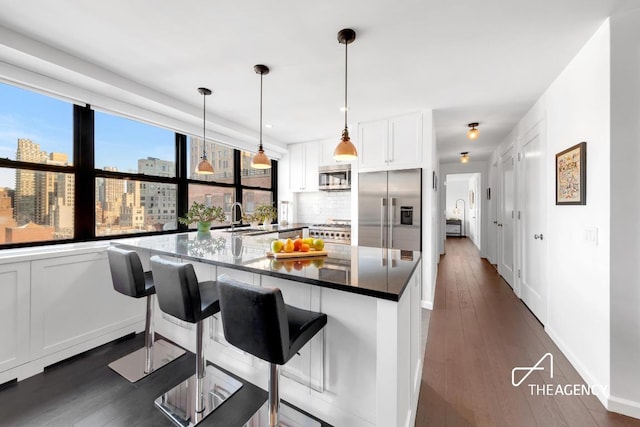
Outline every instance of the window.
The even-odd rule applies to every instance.
[[[254,154],[249,152],[241,151],[241,184],[244,186],[256,187],[270,189],[271,187],[271,179],[272,169],[257,169],[251,168],[251,160]]]
[[[166,177],[175,177],[175,134],[171,131],[132,120],[101,112],[95,112],[95,167],[101,170]]]
[[[258,204],[268,204],[277,199],[277,187],[272,179],[277,173],[277,162],[272,162],[273,169],[259,171],[250,168],[251,153],[237,150],[219,143],[207,142],[134,120],[92,110],[90,106],[76,105],[24,89],[0,83],[0,248],[26,246],[36,242],[83,241],[121,235],[169,233],[186,229],[177,220],[194,201],[222,207],[229,220],[234,202],[242,203],[245,211],[251,213]],[[195,170],[204,148],[214,169],[214,175],[197,175]],[[186,170],[178,170],[177,159],[186,159]]]
[[[233,162],[234,150],[233,148],[207,141],[204,147],[208,160],[214,168],[214,175],[198,175],[195,170],[202,158],[203,152],[203,138],[189,137],[187,151],[188,151],[187,162],[187,179],[221,183],[234,184],[234,166]]]
[[[70,239],[74,239],[74,206],[75,190],[73,159],[73,105],[41,94],[0,83],[0,179],[0,245],[31,242]]]
[[[150,182],[144,183],[140,181],[98,177],[95,181],[96,192],[95,217],[95,236],[102,236],[172,230],[177,230],[175,210],[177,197],[176,184]],[[171,215],[166,211],[165,206],[170,206],[174,208]]]

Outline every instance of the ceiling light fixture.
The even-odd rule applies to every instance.
[[[354,30],[350,29],[343,29],[338,34],[338,42],[345,45],[345,88],[344,113],[345,119],[344,128],[342,132],[341,140],[334,150],[334,160],[353,160],[358,157],[356,148],[351,141],[349,136],[347,122],[348,107],[347,98],[347,71],[348,61],[347,46],[355,40],[356,34]]]
[[[213,174],[213,168],[211,164],[207,159],[206,148],[206,96],[211,95],[212,91],[209,89],[201,87],[202,88],[198,88],[198,92],[203,95],[203,138],[201,162],[197,165],[196,170],[196,174],[209,175]]]
[[[471,129],[468,130],[467,135],[468,139],[473,140],[477,139],[479,135],[479,131],[476,127],[480,124],[476,122],[473,123],[469,123],[468,125]]]
[[[258,151],[252,159],[251,163],[251,167],[257,169],[267,169],[271,168],[271,162],[264,152],[262,141],[263,118],[262,110],[263,112],[263,75],[268,74],[270,70],[267,66],[260,64],[254,66],[254,71],[258,74],[260,74],[260,127],[259,146]]]
[[[469,154],[468,152],[462,152],[460,158],[460,162],[463,163],[468,163],[470,159]]]

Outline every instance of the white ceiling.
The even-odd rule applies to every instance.
[[[349,123],[376,119],[433,108],[440,157],[442,161],[455,161],[461,151],[469,151],[474,160],[485,159],[612,11],[631,6],[633,0],[406,0],[397,1],[345,0],[302,1],[298,0],[186,1],[132,0],[89,1],[75,0],[0,0],[0,26],[64,51],[173,100],[194,115],[203,104],[196,88],[204,85],[215,92],[207,101],[207,112],[217,120],[237,125],[238,130],[258,131],[259,77],[253,72],[253,64],[262,63],[271,67],[271,73],[264,77],[264,118],[273,128],[265,130],[265,139],[275,145],[339,137],[342,125],[344,46],[337,42],[336,33],[347,26],[357,30],[357,39],[349,48]],[[465,139],[466,123],[480,121],[480,138],[473,143]]]

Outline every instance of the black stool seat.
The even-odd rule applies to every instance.
[[[141,262],[138,255],[135,251],[127,250],[115,247],[110,247],[107,252],[114,289],[120,293],[135,298],[140,298],[155,294],[155,290],[153,278],[151,271],[144,272]]]
[[[301,309],[285,304],[280,289],[259,287],[235,280],[226,275],[218,277],[220,297],[221,316],[226,340],[234,346],[270,363],[269,398],[267,408],[270,427],[279,425],[278,365],[285,364],[328,323],[326,314]],[[311,419],[304,425],[320,425]]]
[[[154,342],[153,321],[154,296],[156,292],[151,271],[144,272],[139,256],[135,251],[110,246],[107,251],[107,255],[114,289],[121,294],[135,298],[147,298],[147,304],[145,327],[145,347],[127,355],[109,364],[109,367],[131,382],[137,381],[184,354],[184,350],[164,340]]]
[[[154,277],[159,306],[163,312],[186,322],[196,324],[196,373],[155,400],[155,405],[176,424],[182,426],[192,426],[197,424],[218,407],[241,387],[241,383],[212,366],[205,366],[203,343],[205,319],[220,311],[218,282],[212,281],[198,282],[193,266],[187,263],[180,263],[153,256],[150,261]]]

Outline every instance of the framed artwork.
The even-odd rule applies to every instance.
[[[556,154],[556,205],[586,205],[586,142],[582,142]]]
[[[491,187],[487,188],[486,193],[487,200],[491,200],[491,188],[489,188]]]
[[[473,208],[474,208],[475,202],[475,195],[473,190],[469,190],[469,203],[470,209]]]

